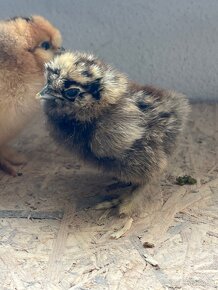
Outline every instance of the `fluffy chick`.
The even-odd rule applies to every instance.
[[[24,158],[7,145],[22,129],[25,125],[32,117],[38,106],[35,96],[38,91],[44,86],[44,64],[52,59],[56,53],[60,51],[61,41],[61,34],[53,25],[41,16],[34,16],[30,18],[17,17],[4,21],[0,21],[0,168],[11,175],[16,176],[16,172],[12,165],[18,165],[24,163]]]
[[[157,89],[149,86],[142,86],[132,82],[123,74],[119,72],[92,55],[77,52],[73,53],[68,52],[57,57],[46,65],[46,72],[47,84],[39,94],[47,119],[48,127],[54,139],[84,161],[112,175],[122,182],[133,184],[131,193],[121,196],[118,200],[102,205],[108,207],[119,203],[119,214],[130,215],[138,213],[143,206],[143,197],[166,167],[168,159],[174,150],[178,137],[184,127],[189,109],[188,101],[184,95],[171,91]]]

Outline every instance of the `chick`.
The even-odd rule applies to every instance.
[[[35,97],[36,93],[41,90],[44,84],[44,64],[52,59],[56,53],[60,52],[61,41],[61,34],[53,25],[41,16],[34,16],[30,18],[17,17],[4,21],[0,21],[0,168],[13,176],[17,174],[12,165],[18,165],[24,162],[25,158],[7,145],[22,129],[32,118],[39,105]]]
[[[126,75],[119,72],[92,55],[78,52],[73,53],[67,52],[46,64],[46,74],[47,84],[39,94],[47,120],[49,131],[56,141],[82,160],[95,167],[114,176],[120,181],[127,184],[131,183],[133,189],[130,193],[122,195],[116,200],[104,203],[100,208],[118,205],[119,214],[127,216],[138,214],[143,207],[143,202],[145,194],[157,180],[167,166],[167,162],[175,147],[179,136],[184,127],[189,110],[188,102],[186,97],[173,91],[162,90],[152,87],[139,85],[129,80]]]

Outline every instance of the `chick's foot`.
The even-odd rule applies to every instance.
[[[131,216],[136,213],[136,212],[138,208],[136,204],[135,205],[134,200],[132,200],[129,198],[121,202],[120,206],[119,204],[119,210],[118,208],[119,215],[120,217]]]
[[[128,203],[131,207],[132,197],[132,192],[129,192],[128,188],[132,186],[132,184],[130,183],[126,183],[119,182],[111,184],[107,188],[107,190],[113,191],[117,189],[125,189],[125,192],[121,192],[123,193],[117,197],[113,198],[110,200],[108,200],[101,202],[95,206],[95,209],[101,210],[104,209],[110,209],[116,207],[118,207],[118,209],[122,207],[128,207]],[[127,214],[124,214],[122,215],[120,211],[119,212],[121,216],[125,216],[129,216],[129,211],[131,214],[131,211],[126,210]],[[134,191],[135,187],[134,185],[131,190]]]
[[[147,187],[146,185],[142,185],[140,186],[134,186],[132,192],[128,194],[124,195],[119,206],[118,211],[120,216],[123,217],[129,217],[136,216],[141,213],[142,207],[143,207],[144,197]]]
[[[113,232],[110,236],[111,239],[118,239],[122,237],[127,234],[131,227],[132,227],[133,219],[131,218],[127,218],[124,223],[122,227],[114,232],[114,234]]]
[[[138,216],[141,212],[143,200],[143,197],[147,188],[147,186],[143,185],[139,186],[133,186],[133,189],[131,193],[127,193],[122,196],[120,202],[118,206],[118,210],[119,216],[123,219],[123,223],[121,227],[113,233],[109,236],[113,239],[118,239],[122,237],[128,233],[132,226],[133,221],[133,217]]]
[[[14,177],[18,175],[17,171],[14,169],[13,165],[17,166],[19,165],[26,164],[26,159],[23,154],[17,152],[13,149],[7,146],[0,148],[0,169],[6,173]]]
[[[115,199],[105,201],[98,203],[95,207],[96,210],[110,209],[115,207],[120,203],[120,199],[119,198],[115,198]]]

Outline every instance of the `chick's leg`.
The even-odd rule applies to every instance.
[[[119,208],[119,215],[122,216],[128,216],[130,217],[136,215],[140,216],[146,214],[147,211],[149,211],[150,203],[153,198],[152,196],[157,195],[158,192],[160,192],[160,186],[158,182],[150,182],[152,183],[141,185],[135,186],[135,187],[129,195],[124,195],[120,205]]]
[[[26,164],[27,161],[24,155],[23,154],[18,152],[14,149],[8,146],[5,146],[0,149],[0,151],[1,155],[10,163],[13,165],[19,165]]]
[[[16,170],[14,169],[12,165],[20,165],[26,163],[26,161],[25,157],[21,154],[17,152],[13,149],[7,146],[5,146],[0,148],[0,169],[4,171],[6,173],[15,177],[17,174]]]
[[[143,193],[144,193],[145,186],[139,186],[136,188],[134,188],[132,192],[128,195],[123,196],[121,203],[118,210],[120,216],[130,216],[134,215],[138,213],[140,206],[141,208],[140,202],[142,202]]]
[[[101,202],[95,206],[95,209],[100,209],[98,210],[106,209],[110,209],[119,205],[121,200],[120,201],[120,197],[118,198],[113,198],[113,199]],[[108,191],[113,191],[119,189],[126,189],[132,185],[131,183],[126,183],[118,181],[118,182],[110,184],[106,189]]]
[[[17,177],[17,174],[15,170],[11,164],[0,155],[0,170],[1,170],[10,175],[15,177],[16,175]]]
[[[124,222],[122,227],[111,235],[111,238],[116,239],[120,238],[127,233],[130,229],[132,225],[133,220],[132,216],[138,215],[142,217],[148,216],[158,209],[160,204],[160,193],[161,193],[160,189],[159,182],[153,182],[148,184],[136,186],[129,195],[124,195],[118,208],[120,217],[124,217]]]

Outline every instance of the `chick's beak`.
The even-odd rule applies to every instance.
[[[59,55],[63,53],[65,51],[64,47],[60,47],[56,49],[55,54],[55,55]]]
[[[41,99],[48,100],[54,100],[56,97],[52,94],[52,90],[47,87],[49,86],[45,86],[38,94],[37,92],[36,99],[40,99],[41,101]]]

